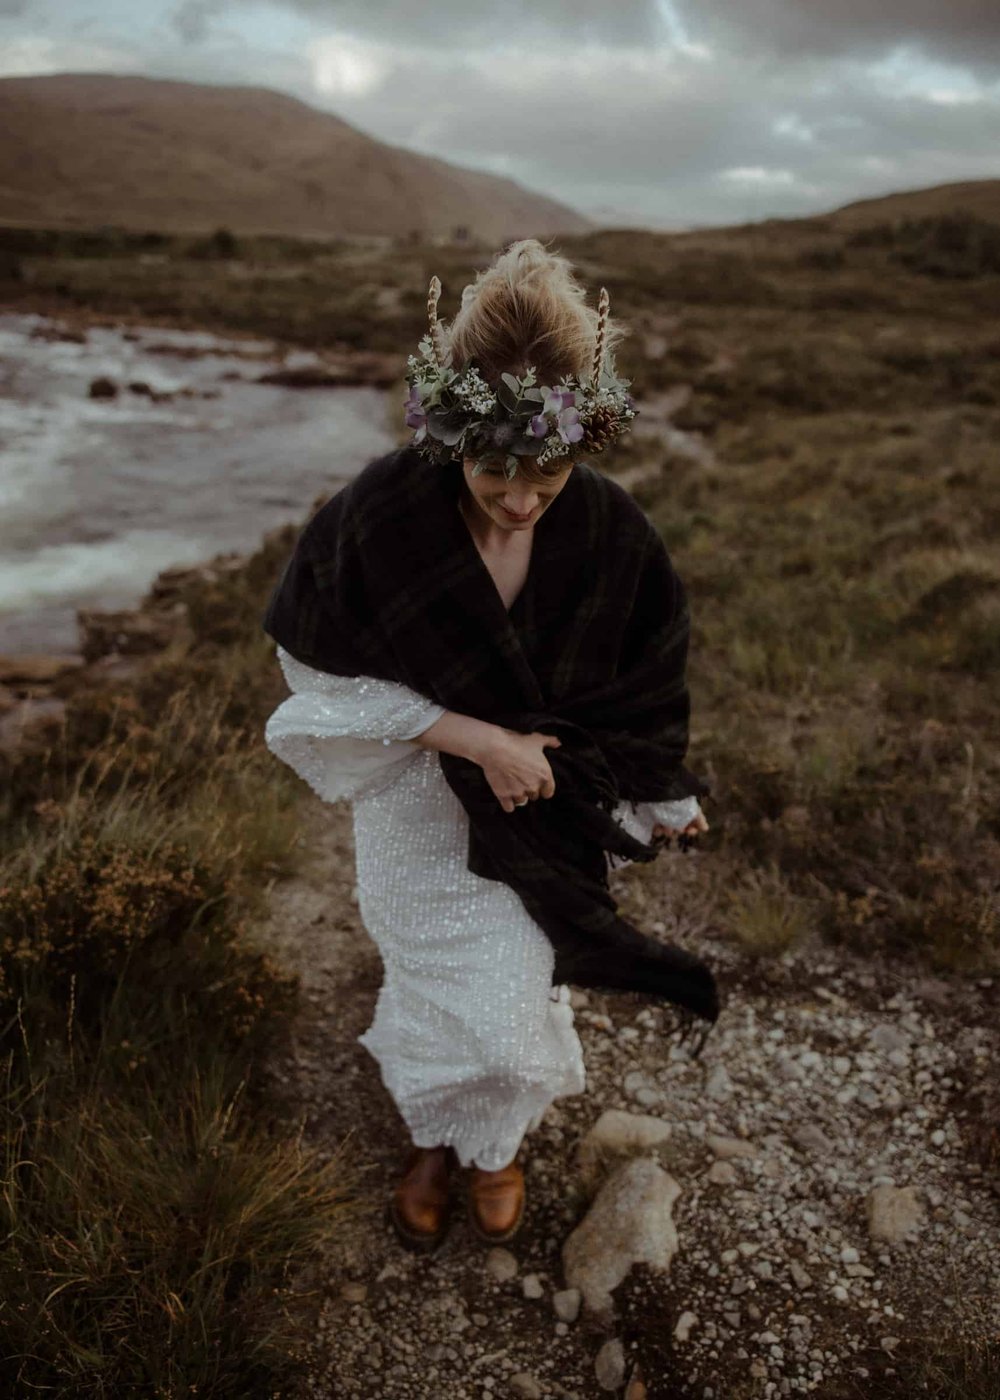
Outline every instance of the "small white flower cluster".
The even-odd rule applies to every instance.
[[[556,436],[551,436],[535,459],[537,465],[543,465],[549,461],[568,454],[569,446]]]
[[[590,390],[587,395],[586,405],[587,413],[591,414],[596,407],[612,407],[624,420],[636,416],[625,406],[625,397],[620,389],[606,386],[596,391]]]
[[[460,402],[474,413],[484,415],[492,414],[496,406],[496,397],[475,366],[471,366],[453,386],[454,395]]]

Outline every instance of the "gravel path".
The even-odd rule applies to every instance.
[[[691,1061],[664,1032],[670,1014],[626,996],[573,993],[590,1081],[587,1094],[557,1101],[521,1150],[530,1188],[526,1226],[510,1250],[489,1250],[470,1236],[458,1206],[446,1244],[429,1259],[402,1250],[383,1218],[384,1203],[407,1149],[406,1131],[370,1057],[355,1039],[371,1020],[381,975],[379,955],[360,922],[355,901],[350,809],[303,795],[301,813],[307,859],[302,873],[275,886],[261,938],[302,975],[308,1004],[290,1058],[274,1065],[292,1117],[305,1117],[305,1139],[330,1153],[350,1134],[350,1153],[371,1193],[328,1258],[308,1275],[323,1301],[307,1394],[329,1400],[362,1395],[387,1400],[628,1396],[628,1400],[799,1395],[858,1397],[913,1394],[908,1368],[929,1339],[1000,1337],[1000,1200],[996,1137],[984,1123],[1000,1050],[999,979],[946,979],[911,973],[810,940],[793,952],[757,964],[712,928],[720,858],[704,850],[674,851],[613,876],[619,898],[647,927],[699,949],[715,966],[727,1004],[699,1059]],[[637,1261],[613,1295],[614,1316],[602,1319],[566,1285],[562,1248],[602,1188],[610,1195],[638,1157],[661,1203],[611,1202],[628,1217],[606,1249],[643,1240],[667,1221],[661,1188],[675,1189],[676,1252],[666,1270]],[[697,924],[677,912],[686,903],[702,912]]]

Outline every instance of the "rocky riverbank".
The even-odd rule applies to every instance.
[[[136,676],[149,658],[167,651],[173,645],[189,645],[193,640],[186,592],[215,586],[229,574],[241,574],[246,568],[248,556],[229,551],[197,566],[179,566],[162,572],[136,608],[112,610],[78,608],[80,652],[59,654],[39,653],[0,657],[0,756],[10,761],[20,753],[48,748],[57,740],[71,698],[96,689],[111,690]],[[265,536],[264,545],[291,539],[287,526]]]

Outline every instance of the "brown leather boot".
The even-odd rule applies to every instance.
[[[468,1221],[472,1232],[481,1240],[493,1244],[511,1239],[518,1232],[523,1221],[526,1199],[524,1174],[516,1159],[497,1171],[487,1171],[474,1166],[471,1171],[468,1187],[467,1209]]]
[[[432,1148],[411,1147],[406,1160],[402,1177],[397,1183],[388,1206],[389,1218],[401,1243],[414,1250],[433,1250],[446,1236],[450,1211],[450,1173],[458,1163],[453,1147],[443,1145]]]

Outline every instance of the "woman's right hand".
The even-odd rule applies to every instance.
[[[546,746],[561,746],[560,737],[539,732],[524,734],[498,727],[497,735],[480,762],[487,780],[505,812],[512,812],[516,805],[538,797],[551,798],[555,791],[555,784],[550,765],[544,753]]]

